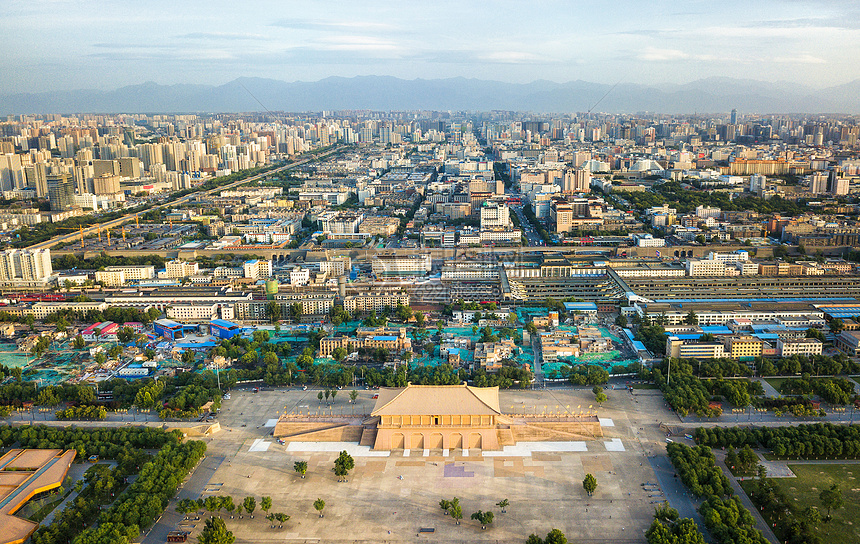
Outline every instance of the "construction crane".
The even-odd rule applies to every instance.
[[[122,236],[124,243],[126,240],[126,234],[125,229],[123,224],[122,229]]]
[[[110,229],[106,229],[107,239],[108,246],[110,246]]]

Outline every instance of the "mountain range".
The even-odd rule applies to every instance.
[[[407,80],[389,76],[360,76],[351,78],[331,77],[313,82],[291,82],[262,78],[239,78],[222,85],[181,84],[162,85],[151,82],[123,87],[112,91],[80,90],[0,95],[0,114],[47,113],[117,113],[282,111],[295,112],[333,110],[467,110],[478,111],[501,110],[544,112],[585,112],[590,111],[616,113],[656,112],[668,114],[723,113],[735,109],[742,113],[860,113],[860,80],[819,90],[793,82],[770,82],[720,77],[707,78],[681,85],[646,85],[622,82],[615,86],[578,80],[564,83],[540,80],[525,84],[463,78]]]

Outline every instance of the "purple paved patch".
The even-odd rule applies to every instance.
[[[464,465],[457,465],[453,463],[449,463],[445,465],[444,472],[444,477],[474,477],[474,472],[466,472]]]

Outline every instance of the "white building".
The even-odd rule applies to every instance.
[[[694,259],[687,261],[686,268],[688,276],[726,276],[726,265],[723,261],[709,260],[698,260]]]
[[[777,339],[777,352],[780,357],[789,357],[793,355],[822,355],[823,344],[820,340],[811,338],[806,338],[802,339]]]
[[[485,201],[480,208],[480,225],[481,229],[486,229],[505,228],[509,227],[510,221],[509,209],[507,205],[499,202]]]
[[[665,247],[665,239],[661,238],[656,238],[650,234],[634,234],[633,238],[638,248],[639,247]]]
[[[113,272],[118,271],[123,272],[125,281],[137,281],[155,278],[155,267],[152,265],[142,265],[140,266],[109,266],[105,268],[105,271]]]
[[[44,281],[53,273],[49,249],[12,249],[0,254],[0,280]]]
[[[290,284],[295,286],[302,285],[308,285],[310,278],[310,272],[308,268],[297,267],[290,270]]]
[[[749,261],[749,253],[743,250],[739,250],[731,253],[723,253],[709,252],[707,259],[709,260],[718,261],[728,264],[733,264],[744,261]]]

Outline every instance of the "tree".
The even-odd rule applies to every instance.
[[[83,337],[79,334],[74,338],[73,343],[73,347],[78,350],[80,350],[84,348],[85,344]]]
[[[319,512],[319,517],[322,518],[323,516],[323,510],[325,507],[325,502],[323,499],[319,498],[313,503],[314,508]]]
[[[281,320],[282,315],[281,306],[278,302],[274,301],[269,301],[266,305],[266,312],[269,318],[272,323],[276,323]]]
[[[323,393],[322,391],[318,392],[318,393],[317,397],[320,403],[320,405],[323,399]],[[326,398],[327,400],[327,395]]]
[[[415,313],[416,325],[420,328],[424,328],[426,319],[424,314],[420,312],[416,314]]]
[[[216,517],[214,518],[206,519],[204,528],[198,538],[199,544],[233,544],[235,538],[232,532],[227,530],[226,525],[223,519]]]
[[[547,535],[546,539],[542,539],[538,536],[534,534],[530,535],[525,544],[569,544],[564,534],[559,529],[553,528]]]
[[[261,498],[260,508],[268,515],[268,513],[272,506],[272,501],[271,497],[267,496],[265,496]]]
[[[685,319],[685,323],[689,325],[697,325],[698,323],[698,318],[694,311],[690,309],[690,312],[686,315]]]
[[[331,394],[332,403],[334,403],[335,398],[337,395],[337,390],[333,390],[332,389]]]
[[[348,476],[349,471],[354,468],[354,460],[344,449],[334,463],[333,471],[338,477],[338,482],[346,481],[346,476]]]
[[[195,352],[189,349],[186,349],[182,354],[181,359],[182,363],[186,365],[192,365],[195,360]]]
[[[452,501],[448,512],[455,521],[456,525],[459,525],[463,517],[462,507],[459,503],[459,499],[455,497]]]
[[[532,335],[536,334],[537,330],[537,328],[533,322],[530,322],[526,325],[525,330],[531,335]]]
[[[506,513],[506,509],[509,504],[509,500],[506,498],[495,504],[501,509],[501,513]]]
[[[597,482],[595,478],[592,474],[588,473],[585,477],[583,481],[583,487],[589,496],[592,496],[597,487]]]
[[[233,518],[233,514],[236,509],[236,506],[233,500],[232,496],[225,496],[223,502],[223,506],[226,511],[230,514],[231,519]]]
[[[135,335],[134,330],[129,327],[122,327],[117,333],[117,338],[118,342],[125,344],[129,342],[133,339]]]
[[[832,332],[837,335],[843,330],[845,326],[843,320],[836,318],[838,319],[832,319],[829,323],[829,327]]]
[[[307,461],[296,461],[294,464],[294,470],[300,474],[302,479],[304,479],[308,468],[308,464]]]
[[[296,302],[296,303],[291,304],[289,310],[290,318],[295,320],[299,318],[303,315],[303,309],[301,303]]]
[[[838,509],[842,507],[844,503],[843,495],[837,484],[833,484],[829,489],[825,489],[820,493],[819,498],[822,504],[827,510],[827,519],[830,519],[832,509]]]
[[[628,324],[627,318],[624,315],[620,315],[616,317],[615,322],[616,325],[622,328],[626,328]]]
[[[349,396],[351,402],[354,403],[355,403],[356,400],[359,394],[358,394],[357,390],[354,389],[350,391]]]
[[[445,513],[447,515],[449,510],[451,507],[451,501],[450,501],[446,499],[441,499],[439,503],[440,507]]]
[[[249,496],[244,499],[243,504],[245,510],[253,520],[253,513],[256,507],[256,500],[253,496]]]
[[[602,390],[595,395],[595,401],[599,404],[601,404],[607,400],[607,396]]]
[[[335,361],[339,363],[343,361],[347,355],[346,349],[342,347],[336,347],[332,353],[332,357]]]
[[[486,529],[487,525],[491,524],[494,518],[494,513],[490,511],[484,512],[479,510],[471,515],[471,519],[477,521],[481,524],[482,530]]]
[[[656,507],[654,516],[655,520],[670,522],[674,522],[678,520],[679,514],[677,510],[671,507],[667,501]]]

